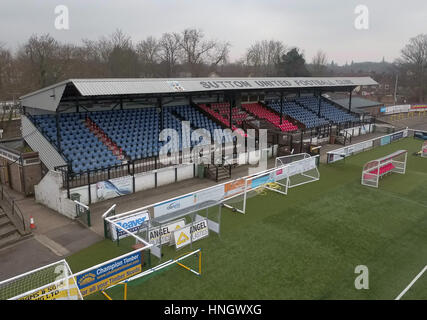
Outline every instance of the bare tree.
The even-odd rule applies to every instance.
[[[406,73],[413,82],[417,89],[418,93],[418,98],[420,102],[424,102],[426,87],[425,78],[427,70],[427,34],[422,34],[410,39],[409,43],[402,49],[401,54],[401,58],[397,60],[401,68],[406,70]]]
[[[11,50],[6,49],[4,44],[0,42],[0,97],[5,97],[7,94],[8,89],[11,79],[12,75],[10,71],[12,67],[12,60],[13,62],[12,55],[10,51]]]
[[[164,33],[161,38],[159,42],[159,56],[161,63],[166,64],[166,76],[170,77],[175,75],[176,67],[179,61],[182,57],[181,42],[181,35],[178,33]]]
[[[327,68],[328,60],[327,56],[325,52],[321,50],[318,50],[314,57],[312,59],[311,72],[313,76],[323,76],[326,74]]]
[[[144,40],[137,43],[136,48],[136,52],[137,52],[142,69],[142,75],[146,77],[155,77],[158,73],[155,66],[159,63],[159,58],[160,44],[158,40],[151,36]]]
[[[280,41],[270,40],[263,40],[255,43],[248,48],[246,54],[246,62],[248,65],[253,67],[255,75],[262,76],[272,76],[276,74],[276,67],[279,62],[281,57],[286,53],[287,49],[286,45]]]
[[[209,55],[211,65],[216,66],[220,64],[224,64],[228,62],[230,47],[231,46],[229,42],[217,42],[214,47],[213,50],[210,51],[208,55]]]
[[[183,63],[187,65],[191,74],[194,76],[198,76],[200,74],[203,67],[203,63],[207,63],[211,62],[218,63],[224,59],[224,53],[228,53],[229,44],[228,43],[221,45],[217,41],[204,39],[204,34],[201,30],[195,29],[185,29],[182,33],[180,46],[183,52]],[[221,59],[215,54],[215,50],[220,54]],[[221,47],[222,45],[222,49],[218,49]]]
[[[52,37],[48,33],[40,36],[32,35],[25,45],[20,49],[19,53],[22,59],[26,59],[35,83],[39,87],[44,87],[58,81],[63,75],[63,64],[65,60],[61,55],[61,45]]]

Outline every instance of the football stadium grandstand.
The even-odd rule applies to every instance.
[[[425,158],[414,155],[425,149],[424,132],[406,128],[363,140],[359,143],[338,147],[326,153],[327,162],[319,164],[320,154],[311,151],[344,131],[371,132],[375,120],[361,118],[324,97],[321,93],[332,91],[351,92],[358,86],[376,84],[371,78],[323,78],[187,79],[74,79],[65,81],[22,97],[22,135],[26,143],[39,154],[47,172],[35,189],[35,198],[39,202],[90,227],[91,210],[98,202],[196,177],[204,178],[210,165],[185,156],[185,152],[199,146],[214,149],[216,140],[231,148],[231,159],[223,157],[217,167],[216,183],[211,182],[209,187],[150,202],[136,208],[131,198],[125,197],[112,201],[129,201],[129,211],[116,211],[116,205],[100,204],[95,219],[105,239],[57,262],[0,282],[0,299],[186,299],[293,299],[319,299],[350,298],[387,299],[411,296],[425,297],[425,289],[405,287],[426,263],[415,249],[425,250],[425,183],[426,175]],[[259,136],[262,129],[268,129],[266,149],[262,150],[271,160],[268,168],[218,182],[218,167],[232,169],[239,165],[237,145],[242,137]],[[364,264],[386,271],[376,277],[372,291],[354,290],[354,267]],[[165,164],[161,161],[161,149],[169,144],[169,153],[179,159],[178,163]],[[164,129],[171,129],[180,135],[180,139],[162,139]],[[209,256],[210,265],[202,269],[202,251]],[[54,271],[59,265],[65,272],[56,278]],[[171,292],[170,286],[180,286],[179,292]],[[243,154],[250,151],[245,143]],[[184,246],[191,251],[182,254]]]
[[[29,94],[21,98],[23,138],[32,149],[39,152],[40,159],[51,175],[61,174],[62,183],[58,188],[66,191],[66,199],[71,200],[71,194],[80,193],[75,188],[88,187],[88,194],[79,199],[88,204],[98,200],[92,194],[91,185],[104,181],[124,177],[132,177],[131,193],[138,191],[138,181],[134,181],[137,174],[154,173],[154,187],[163,184],[156,171],[169,166],[159,160],[161,148],[168,145],[168,153],[178,157],[180,165],[187,165],[195,176],[198,169],[195,163],[183,159],[183,152],[203,143],[208,147],[216,141],[220,141],[226,146],[233,146],[233,158],[224,163],[215,165],[213,179],[219,180],[218,165],[229,173],[237,158],[236,148],[237,138],[233,133],[236,129],[241,129],[240,134],[246,137],[249,129],[254,129],[256,138],[260,129],[268,129],[267,147],[275,154],[297,150],[305,153],[314,141],[327,141],[333,135],[339,136],[347,128],[360,127],[370,123],[372,119],[361,119],[350,111],[342,108],[322,96],[321,92],[352,92],[357,86],[377,84],[370,78],[246,78],[242,79],[220,78],[186,78],[182,79],[71,79]],[[180,139],[162,141],[159,134],[165,129],[176,130]],[[192,140],[193,132],[198,129],[203,129],[207,139]],[[179,181],[182,169],[171,166],[175,171],[175,181]],[[36,197],[44,198],[36,191]],[[184,128],[183,124],[188,124],[188,130]]]

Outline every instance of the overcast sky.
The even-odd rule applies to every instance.
[[[158,37],[165,32],[177,32],[189,27],[201,28],[207,37],[231,43],[230,59],[234,60],[242,57],[248,46],[256,41],[266,39],[280,40],[289,46],[297,46],[304,50],[306,61],[310,61],[317,50],[321,49],[327,53],[329,59],[341,64],[365,61],[381,61],[383,57],[389,62],[400,56],[400,51],[410,38],[422,33],[427,33],[427,0],[368,0],[362,1],[342,0],[196,0],[30,0],[0,0],[0,40],[13,50],[23,43],[34,33],[49,33],[59,41],[81,43],[81,38],[96,39],[103,35],[109,35],[118,28],[130,35],[135,42],[151,35]],[[57,5],[66,5],[69,10],[69,30],[56,30],[54,24],[56,16],[54,10]],[[369,30],[359,30],[355,29],[355,8],[359,5],[366,5],[369,10]]]

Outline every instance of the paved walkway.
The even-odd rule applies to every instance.
[[[0,281],[33,269],[62,259],[73,253],[81,250],[103,239],[100,235],[81,225],[79,222],[71,220],[40,204],[36,203],[33,197],[26,197],[7,188],[7,192],[15,199],[17,204],[23,213],[27,222],[33,216],[36,227],[33,231],[33,236],[8,247],[0,249]]]
[[[390,121],[391,117],[387,116],[379,118],[380,119],[384,121],[389,123],[397,128],[403,128],[407,127],[411,129],[423,130],[427,131],[427,115],[422,117],[415,116],[417,117],[408,117],[398,120],[394,121]]]
[[[217,184],[215,181],[208,179],[193,178],[175,183],[144,191],[112,199],[90,205],[91,217],[91,221],[92,225],[91,229],[100,235],[104,236],[104,226],[102,216],[112,205],[116,204],[116,214],[121,213],[159,202],[182,195],[213,186]],[[248,172],[249,166],[243,166],[232,169],[232,175],[230,179],[219,181],[221,183],[241,177],[247,176]],[[268,164],[268,168],[274,167],[274,159],[269,159]]]

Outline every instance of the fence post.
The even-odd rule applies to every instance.
[[[157,171],[155,171],[155,188],[157,188]]]
[[[91,227],[91,216],[90,209],[88,209],[87,212],[87,221],[88,227]]]
[[[89,204],[91,204],[91,192],[90,177],[90,170],[87,171],[88,188],[88,196]]]

